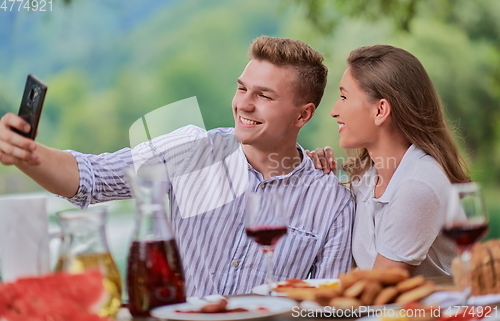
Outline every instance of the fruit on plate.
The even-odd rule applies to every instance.
[[[40,320],[77,321],[103,321],[110,320],[99,316],[95,313],[107,300],[108,295],[102,283],[102,275],[99,270],[95,269],[79,274],[56,273],[40,277],[21,278],[11,283],[0,284],[0,320],[17,321],[36,321]]]

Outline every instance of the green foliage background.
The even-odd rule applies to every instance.
[[[32,72],[50,86],[37,140],[52,147],[94,153],[117,150],[128,145],[128,128],[139,117],[164,105],[193,96],[197,96],[207,128],[233,125],[230,107],[236,80],[247,62],[246,51],[252,39],[262,34],[301,39],[324,54],[330,70],[326,95],[313,120],[301,133],[300,142],[309,149],[331,144],[338,156],[344,155],[338,144],[337,126],[328,114],[337,97],[337,87],[345,66],[345,59],[350,51],[360,46],[383,43],[405,48],[417,56],[427,69],[445,104],[450,123],[456,128],[457,139],[471,166],[473,178],[484,185],[492,221],[491,236],[499,237],[500,202],[498,198],[500,170],[500,2],[495,0],[396,0],[259,0],[249,1],[227,0],[207,1],[199,0],[169,1],[155,0],[133,1],[118,0],[54,1],[53,10],[49,12],[0,12],[0,114],[17,111],[26,75]],[[14,168],[1,166],[0,171],[0,193],[26,192],[40,189]]]

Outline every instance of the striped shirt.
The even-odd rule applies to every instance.
[[[340,185],[333,174],[326,175],[320,170],[315,169],[312,161],[307,156],[288,174],[266,179],[248,163],[242,148],[235,137],[233,128],[221,128],[207,131],[194,126],[187,126],[168,134],[160,136],[150,141],[112,153],[93,155],[70,151],[76,157],[80,174],[80,186],[76,195],[69,200],[82,209],[93,203],[130,198],[130,190],[122,172],[125,167],[139,167],[142,163],[160,161],[166,164],[169,190],[171,222],[182,259],[186,280],[186,292],[188,296],[199,296],[218,293],[224,295],[250,293],[253,286],[265,283],[265,265],[263,253],[257,244],[246,236],[244,226],[245,194],[249,192],[264,193],[278,192],[283,196],[288,232],[276,245],[274,257],[274,277],[279,280],[290,278],[334,278],[340,273],[348,271],[352,265],[351,239],[354,205],[348,190]],[[304,150],[298,144],[297,149],[305,156]]]

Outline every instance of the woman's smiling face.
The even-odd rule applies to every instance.
[[[377,102],[370,102],[370,96],[359,87],[358,83],[352,76],[350,68],[347,68],[340,82],[340,95],[331,112],[331,116],[337,119],[339,126],[339,132],[341,137],[339,143],[341,147],[346,149],[367,148],[376,140],[376,134],[378,126],[375,125],[375,117],[377,114]]]

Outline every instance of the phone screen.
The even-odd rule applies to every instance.
[[[28,75],[18,115],[28,122],[31,126],[30,132],[26,133],[15,130],[15,131],[24,136],[30,138],[34,140],[37,133],[37,129],[46,93],[47,87],[42,82],[32,75]]]

